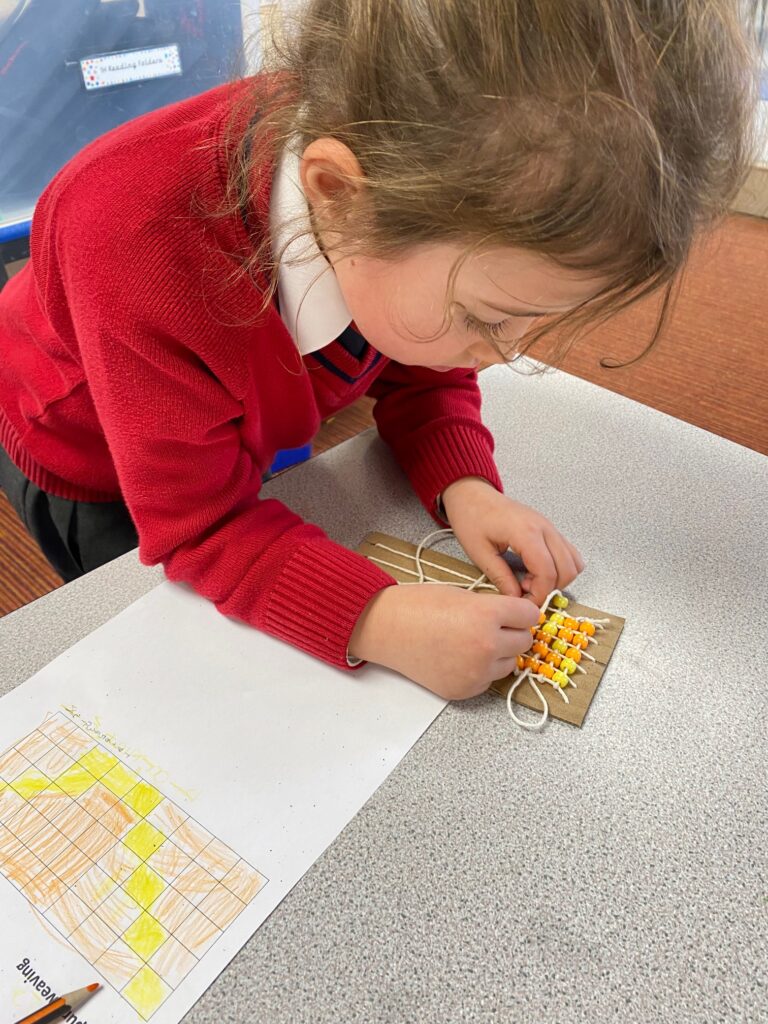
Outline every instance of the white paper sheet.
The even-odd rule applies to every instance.
[[[168,582],[155,589],[1,700],[0,706],[0,810],[0,1001],[9,1021],[25,1015],[57,995],[100,980],[104,987],[81,1010],[76,1020],[99,1024],[178,1021],[371,795],[445,706],[445,702],[395,674],[370,666],[361,673],[343,673],[217,613],[212,604]]]

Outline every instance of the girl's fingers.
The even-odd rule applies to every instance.
[[[497,655],[499,659],[514,659],[519,655],[528,651],[532,643],[533,639],[529,629],[522,630],[518,629],[503,628],[501,631],[501,637],[498,644]]]
[[[556,566],[557,572],[557,588],[562,589],[572,582],[578,574],[575,560],[570,546],[560,534],[555,532],[545,533],[545,539]]]
[[[512,674],[517,668],[517,658],[499,658],[493,668],[493,682],[502,679]]]
[[[521,597],[520,585],[514,573],[498,550],[491,542],[487,541],[479,546],[479,552],[467,551],[475,563],[483,572],[489,581],[495,585],[501,594],[511,597]]]
[[[522,591],[527,591],[537,604],[541,604],[549,593],[557,586],[558,573],[554,558],[547,544],[543,533],[537,532],[531,536],[521,548],[519,553],[528,571],[522,582]]]
[[[566,541],[571,553],[577,571],[577,575],[581,573],[584,570],[585,564],[584,560],[577,548],[571,543]]]

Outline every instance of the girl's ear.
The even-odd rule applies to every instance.
[[[300,162],[301,183],[314,214],[319,214],[340,199],[351,200],[362,191],[364,183],[364,174],[356,157],[346,145],[338,140],[330,137],[322,137],[310,143],[305,149]]]

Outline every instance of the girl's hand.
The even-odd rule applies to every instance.
[[[465,477],[451,484],[443,493],[443,503],[449,522],[466,553],[503,594],[516,597],[525,594],[539,606],[551,591],[567,587],[584,568],[584,562],[576,548],[563,537],[547,519],[532,509],[501,494],[491,484],[479,477]],[[501,554],[509,548],[516,552],[524,562],[527,572],[520,584]]]
[[[349,646],[350,655],[394,669],[442,697],[451,700],[468,698],[484,692],[493,681],[509,674],[515,666],[517,656],[529,649],[532,641],[530,627],[538,621],[538,609],[529,601],[520,598],[470,592],[449,586],[423,584],[391,586],[378,592],[369,602],[354,629]]]

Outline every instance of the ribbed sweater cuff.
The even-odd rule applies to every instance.
[[[351,666],[347,659],[348,644],[355,625],[365,607],[374,595],[387,586],[396,585],[395,580],[361,555],[347,549],[326,538],[320,538],[301,545],[284,566],[271,593],[266,610],[264,629],[284,641],[347,671],[357,669],[363,664]]]
[[[501,492],[503,486],[493,458],[492,444],[489,440],[485,428],[461,424],[455,424],[448,429],[429,433],[417,440],[404,467],[419,498],[431,516],[442,523],[437,513],[437,498],[450,484],[463,477],[476,476],[486,479]]]

